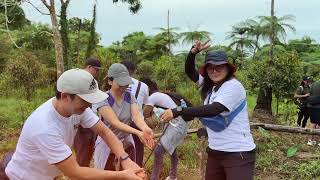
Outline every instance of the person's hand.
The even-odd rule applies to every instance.
[[[121,165],[123,169],[140,169],[140,166],[138,165],[133,161],[129,158],[128,158],[125,160],[121,161]]]
[[[310,95],[310,93],[308,93],[304,95],[306,96],[304,97],[309,97]]]
[[[199,42],[201,41],[196,41],[191,50],[192,53],[195,54],[196,54],[202,51],[203,50],[209,48],[207,47],[211,47],[210,46],[209,42],[211,40],[209,40],[204,43]]]
[[[143,129],[143,131],[140,131],[139,135],[138,133],[138,136],[141,142],[145,145],[150,149],[152,149],[153,148],[155,143],[153,138],[153,134],[154,135],[152,130],[148,127],[148,128]]]
[[[154,138],[154,134],[151,128],[147,127],[144,129],[143,130],[143,136],[146,140],[146,146],[150,149],[151,149],[155,146],[155,142],[153,138]]]
[[[173,114],[171,109],[166,109],[168,110],[165,110],[161,116],[161,119],[165,121],[169,121],[173,119],[173,117],[174,119]]]
[[[147,178],[146,177],[146,174],[144,170],[143,169],[138,166],[140,165],[138,165],[129,158],[121,162],[121,165],[124,170],[130,170],[130,169],[138,172],[136,174],[136,175],[143,179]],[[138,169],[140,171],[137,171]]]
[[[142,177],[138,174],[140,174],[145,171],[141,168],[137,169],[126,169],[120,172],[121,174],[122,179],[127,180],[144,180],[145,178],[146,177]]]

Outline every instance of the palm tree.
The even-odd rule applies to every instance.
[[[182,38],[182,44],[194,44],[196,40],[203,41],[211,40],[210,35],[211,37],[211,33],[207,31],[199,31],[195,30],[195,31],[184,32],[180,33],[180,38]]]
[[[295,27],[287,22],[290,21],[294,21],[295,17],[292,15],[286,15],[281,17],[273,16],[259,16],[258,18],[260,21],[261,27],[265,30],[263,34],[263,36],[264,38],[269,40],[270,41],[270,45],[275,45],[274,43],[278,41],[279,42],[287,43],[286,42],[287,29],[293,32],[297,31],[296,30]]]
[[[254,45],[253,54],[253,60],[255,57],[256,52],[260,49],[260,44],[259,42],[262,35],[266,34],[266,30],[264,28],[260,23],[261,22],[254,20],[256,19],[248,19],[243,23],[246,28],[247,26],[247,37],[252,39]]]
[[[240,23],[232,27],[232,31],[228,33],[227,39],[231,39],[231,43],[229,45],[230,48],[234,48],[236,51],[240,52],[241,60],[242,61],[244,60],[245,54],[248,54],[245,52],[245,48],[252,49],[254,49],[254,41],[249,38],[248,35],[249,27],[247,27],[245,23]]]
[[[163,38],[167,43],[168,48],[168,56],[171,52],[169,52],[170,51],[171,51],[171,45],[175,45],[179,43],[179,33],[175,32],[181,29],[178,27],[165,28],[161,27],[157,27],[153,29],[155,29],[160,30],[160,34],[159,32],[156,36],[157,37]]]

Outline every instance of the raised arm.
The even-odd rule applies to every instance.
[[[196,70],[195,65],[195,54],[194,54],[190,51],[187,57],[185,64],[185,72],[188,77],[194,82],[197,82],[199,79],[199,72]]]
[[[196,41],[194,45],[192,47],[187,57],[185,65],[185,72],[190,79],[195,82],[198,82],[199,78],[199,73],[196,69],[195,64],[195,58],[196,54],[200,52],[205,49],[206,49],[211,45],[207,44],[210,42],[208,41],[202,44],[200,41]]]

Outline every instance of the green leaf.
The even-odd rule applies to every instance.
[[[269,132],[263,128],[261,127],[258,128],[260,133],[263,137],[269,138],[270,136]]]
[[[287,150],[287,157],[289,158],[294,156],[297,152],[298,148],[293,146],[291,147]]]

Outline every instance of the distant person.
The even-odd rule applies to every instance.
[[[316,129],[316,127],[320,125],[320,81],[317,81],[311,84],[310,92],[310,95],[308,99],[308,103],[307,105],[309,109],[310,113],[310,121],[311,123],[310,128],[312,129]],[[314,135],[312,135],[307,144],[310,145],[316,145],[316,140],[314,139]],[[320,146],[320,142],[318,145]]]
[[[91,74],[81,69],[71,69],[63,73],[57,81],[57,89],[56,96],[50,99],[35,110],[28,118],[25,122],[14,153],[12,158],[6,168],[5,171],[10,180],[51,180],[62,173],[71,179],[127,179],[142,180],[145,176],[143,170],[129,158],[128,159],[122,144],[114,134],[99,119],[90,108],[91,104],[101,102],[109,96],[99,89],[95,80]],[[125,170],[116,172],[100,170],[86,167],[80,167],[72,153],[71,147],[72,147],[77,130],[80,125],[86,128],[90,128],[104,140],[104,141],[116,155],[118,161]]]
[[[242,84],[235,77],[236,68],[233,64],[229,63],[227,54],[223,51],[212,51],[207,53],[205,57],[205,61],[198,72],[195,67],[195,55],[210,46],[206,43],[202,43],[197,41],[189,53],[185,65],[185,70],[188,77],[200,87],[201,95],[204,100],[204,106],[170,109],[166,110],[161,117],[166,121],[170,120],[179,116],[183,116],[200,117],[200,120],[207,130],[209,147],[207,149],[208,157],[205,178],[207,180],[217,179],[222,180],[250,180],[254,178],[255,156],[255,144],[251,133],[247,108],[246,97],[246,92]]]
[[[92,158],[94,150],[94,146],[97,135],[89,128],[84,128],[81,126],[79,126],[74,142],[74,146],[76,154],[76,158],[79,165],[84,167],[88,167],[90,166],[90,162]],[[99,71],[102,69],[100,60],[99,60],[95,58],[91,57],[87,59],[86,58],[84,70],[88,72],[96,79],[98,76]],[[97,85],[98,87],[98,81],[97,83],[96,81]]]
[[[134,64],[131,61],[125,60],[121,62],[128,70],[130,76],[133,82],[134,83],[129,85],[129,90],[132,95],[136,98],[138,106],[139,106],[141,112],[142,112],[143,106],[143,105],[147,103],[149,92],[148,88],[146,84],[132,77],[135,72],[136,68]],[[138,165],[142,166],[143,163],[144,147],[143,143],[140,141],[139,137],[134,134],[133,133],[134,144],[135,142],[136,157],[136,161]],[[134,124],[136,123],[131,123],[131,127],[138,129],[138,127]]]
[[[183,120],[181,116],[176,117],[174,122],[166,123],[165,130],[164,134],[160,138],[159,144],[156,145],[154,152],[154,161],[151,175],[149,180],[158,180],[161,171],[163,167],[163,159],[166,152],[171,155],[170,156],[171,163],[170,168],[169,175],[166,180],[177,180],[178,161],[179,159],[177,153],[177,146],[182,143],[187,134],[188,127],[187,123]],[[176,108],[180,106],[180,102],[176,102],[167,94],[160,92],[159,91],[155,82],[145,78],[144,82],[148,85],[150,93],[147,104],[144,109],[144,115],[146,119],[152,116],[154,108],[160,108],[164,111],[166,109],[171,109]],[[174,98],[178,101],[179,98]]]
[[[97,78],[100,70],[104,68],[101,67],[101,63],[99,59],[92,57],[91,57],[87,59],[86,58],[84,70],[88,71],[95,79]]]
[[[310,87],[311,79],[309,76],[305,76],[307,77],[304,77],[300,85],[297,89],[294,95],[294,98],[298,99],[297,100],[299,110],[298,115],[297,125],[304,128],[305,127],[310,116],[309,111],[307,107],[307,98],[309,97],[310,93]],[[301,122],[302,120],[302,124]]]
[[[124,146],[125,151],[126,151],[131,159],[135,160],[135,146],[132,135],[133,134],[137,135],[144,144],[150,148],[152,148],[154,144],[153,136],[153,132],[149,126],[145,122],[137,104],[134,96],[127,90],[129,85],[133,83],[133,82],[126,67],[122,64],[118,63],[114,63],[109,67],[105,81],[105,87],[109,90],[104,93],[108,95],[108,98],[99,103],[93,104],[93,109],[98,112],[106,126],[110,128],[116,136],[120,139]],[[114,170],[118,168],[114,164],[115,155],[101,137],[98,137],[95,144],[94,161],[95,167],[99,169]],[[132,128],[130,125],[133,121],[139,129]]]

